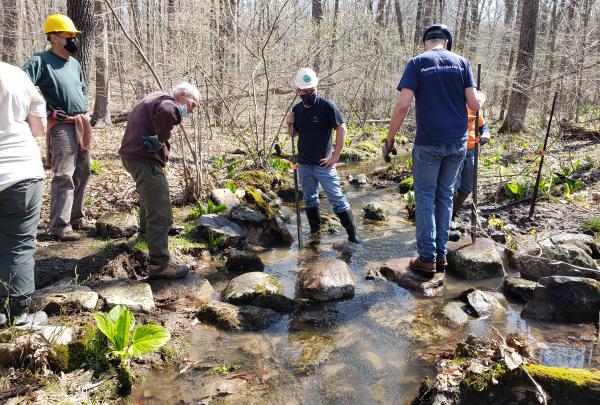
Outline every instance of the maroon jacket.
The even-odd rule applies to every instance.
[[[171,131],[174,126],[181,123],[181,114],[175,99],[172,95],[162,91],[158,91],[148,95],[131,111],[123,138],[119,154],[123,160],[138,161],[153,164],[158,164],[164,167],[168,161],[170,146],[168,141],[171,136]],[[157,135],[159,140],[165,144],[161,150],[155,153],[147,152],[143,141],[143,137]]]

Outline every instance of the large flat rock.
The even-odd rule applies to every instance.
[[[94,311],[99,298],[98,294],[86,286],[78,285],[71,279],[64,279],[52,285],[34,292],[31,298],[31,309],[34,311],[45,311],[48,315],[85,311]]]
[[[150,282],[153,295],[158,307],[174,311],[196,311],[204,304],[208,303],[212,298],[215,292],[209,281],[202,277],[190,271],[184,278],[172,280],[166,279],[157,279]]]
[[[353,276],[349,267],[345,262],[338,259],[326,259],[311,264],[305,269],[301,271],[298,280],[298,284],[299,288],[306,297],[318,301],[329,301],[353,297],[355,288]]]
[[[504,275],[504,271],[502,259],[500,252],[493,241],[485,238],[477,238],[476,242],[473,244],[470,239],[457,242],[448,242],[448,268],[467,280],[479,280],[498,277]]]
[[[98,283],[92,286],[92,287],[106,303],[109,309],[117,305],[123,305],[133,311],[145,312],[149,312],[153,310],[155,306],[152,290],[149,284],[133,280],[116,280],[104,283]]]
[[[390,281],[394,282],[403,287],[427,297],[439,296],[443,291],[446,277],[444,273],[437,273],[430,275],[417,271],[411,270],[409,266],[409,262],[412,258],[397,258],[384,263],[380,270],[381,274]]]

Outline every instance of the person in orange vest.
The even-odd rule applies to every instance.
[[[481,113],[479,114],[478,131],[478,137],[475,133],[475,125],[476,113],[467,106],[468,120],[467,152],[459,170],[454,187],[453,211],[452,216],[453,219],[473,190],[475,144],[484,145],[491,139],[488,125],[486,123]]]

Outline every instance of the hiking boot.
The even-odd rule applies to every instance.
[[[413,270],[422,271],[420,272],[429,273],[435,273],[436,271],[436,263],[432,262],[424,262],[419,258],[421,257],[417,257],[415,258],[410,260],[409,265],[409,267]]]
[[[319,212],[319,207],[314,207],[316,208],[305,208],[306,216],[307,216],[310,228],[310,233],[312,234],[316,234],[320,232],[321,221],[320,210]]]
[[[66,228],[62,230],[52,234],[59,241],[77,241],[81,239],[82,235],[76,232],[75,232],[71,229]]]
[[[337,214],[336,214],[341,221],[341,225],[345,228],[348,235],[348,241],[358,244],[362,244],[363,243],[358,236],[356,231],[356,227],[353,215],[350,209]]]
[[[149,270],[149,278],[152,279],[162,278],[165,279],[177,279],[185,277],[189,272],[189,267],[184,265],[179,265],[170,263],[162,265],[158,264],[154,264],[150,263],[148,266]]]
[[[461,193],[460,192],[455,195],[453,199],[452,218],[453,219],[455,218],[458,212],[462,207],[467,198],[468,198],[469,194]]]
[[[25,329],[37,326],[45,326],[48,322],[48,317],[46,313],[42,311],[31,313],[29,313],[29,305],[31,301],[30,297],[20,297],[22,298],[11,297],[8,301],[8,305],[4,307],[2,312],[0,312],[0,327],[4,327],[13,326],[18,327],[21,329]]]
[[[447,260],[444,256],[444,258],[438,258],[436,262],[436,272],[441,273],[445,273],[447,269]]]
[[[91,224],[91,223],[84,219],[83,220],[77,223],[72,223],[71,225],[73,230],[82,231],[91,231],[96,229],[95,225]]]

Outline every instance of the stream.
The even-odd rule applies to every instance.
[[[221,365],[253,373],[267,383],[248,384],[247,396],[230,403],[224,395],[217,403],[319,404],[323,403],[394,404],[406,403],[415,397],[422,378],[433,375],[434,354],[446,350],[453,350],[458,342],[470,334],[488,335],[492,325],[502,333],[518,332],[526,337],[540,363],[553,366],[587,368],[600,366],[597,333],[593,324],[564,324],[527,320],[520,317],[521,304],[501,299],[507,309],[493,319],[472,319],[462,330],[420,321],[430,317],[433,308],[471,287],[499,293],[502,279],[468,282],[448,275],[444,296],[433,298],[421,298],[391,282],[364,279],[368,269],[379,269],[382,263],[392,258],[414,256],[416,247],[414,225],[406,219],[404,204],[394,186],[379,190],[369,185],[359,188],[346,184],[344,188],[359,224],[359,233],[366,244],[349,258],[333,249],[332,243],[346,239],[343,233],[323,237],[320,244],[299,250],[296,242],[290,247],[276,249],[260,254],[266,266],[264,271],[278,278],[284,284],[284,293],[293,298],[297,271],[312,261],[333,257],[341,257],[347,260],[355,276],[356,292],[353,299],[316,305],[283,317],[281,321],[261,332],[227,333],[202,324],[195,325],[188,339],[187,359],[201,365],[181,374],[176,370],[151,371],[135,388],[128,401],[147,404],[206,403],[207,384],[214,384],[214,377],[207,378],[207,371]],[[371,201],[377,201],[385,207],[388,221],[380,224],[362,221],[362,207]],[[218,293],[225,285],[224,281],[213,285]],[[322,212],[329,211],[326,200],[322,200]],[[287,227],[296,236],[295,221]],[[308,234],[308,225],[303,215],[303,227]],[[340,168],[340,178],[349,172]]]

